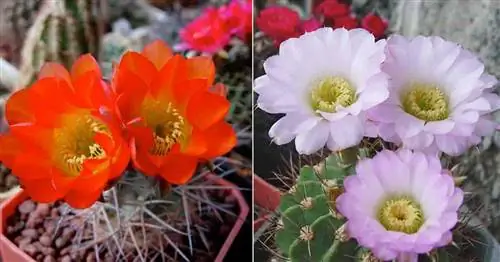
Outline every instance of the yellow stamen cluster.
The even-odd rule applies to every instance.
[[[439,121],[448,118],[449,114],[449,106],[448,99],[445,93],[436,85],[431,84],[413,83],[401,94],[401,102],[404,111],[424,121]]]
[[[181,142],[185,137],[186,122],[184,118],[174,106],[172,103],[164,104],[160,104],[160,102],[148,100],[143,104],[142,111],[142,115],[143,115],[147,126],[153,129],[154,133],[154,144],[150,151],[151,154],[159,156],[165,156],[175,144]]]
[[[347,107],[352,104],[356,101],[356,91],[347,80],[341,77],[326,77],[315,84],[312,90],[310,95],[312,107],[314,111],[330,112],[331,113],[336,111],[337,106]]]
[[[109,135],[108,129],[106,127],[102,122],[87,114],[83,114],[81,115],[69,115],[63,118],[63,122],[62,127],[55,129],[53,135],[54,135],[55,147],[57,153],[54,155],[56,162],[60,164],[60,168],[69,176],[78,176],[83,168],[83,163],[88,159],[102,159],[106,157],[106,153],[102,147],[93,140],[96,133],[101,133]]]
[[[384,202],[379,210],[378,215],[378,220],[387,230],[392,231],[403,232],[408,234],[412,234],[417,232],[424,223],[424,215],[420,205],[410,198],[408,197],[398,197],[389,199]]]

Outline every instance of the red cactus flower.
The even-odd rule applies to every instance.
[[[244,40],[248,39],[251,35],[252,31],[252,5],[251,0],[234,0],[227,5],[221,6],[219,9],[219,14],[223,22],[226,29],[229,33],[237,36]]]
[[[361,27],[365,29],[372,33],[376,38],[380,38],[383,37],[388,26],[388,22],[384,19],[377,15],[373,13],[370,13],[364,17],[361,21]]]
[[[312,18],[307,20],[302,21],[301,26],[300,24],[301,31],[302,33],[315,31],[321,27],[322,27],[322,23],[318,20],[316,18]]]
[[[70,75],[64,67],[55,63],[47,63],[42,69],[37,80],[31,87],[20,90],[13,94],[6,103],[6,116],[9,126],[9,132],[0,136],[0,161],[10,168],[19,179],[22,186],[33,200],[47,203],[62,199],[75,208],[86,208],[93,204],[100,196],[109,180],[119,177],[128,164],[130,156],[128,145],[121,135],[121,129],[113,111],[115,103],[108,87],[101,79],[101,73],[95,59],[86,54],[75,62]]]
[[[129,52],[124,55],[115,72],[113,80],[113,86],[119,96],[118,106],[126,123],[130,140],[131,154],[133,162],[137,169],[148,175],[154,176],[159,175],[171,184],[185,184],[193,175],[198,163],[229,152],[235,146],[236,136],[231,126],[224,119],[230,107],[230,102],[220,93],[221,87],[212,88],[215,75],[215,67],[210,57],[198,57],[187,59],[179,55],[173,55],[169,47],[159,40],[145,47],[142,53]]]
[[[193,50],[213,54],[223,49],[228,43],[230,39],[230,34],[226,28],[225,21],[220,17],[217,9],[213,8],[207,8],[201,16],[194,20],[180,31],[180,38],[182,43],[178,47],[185,50]]]
[[[348,15],[350,12],[350,6],[342,3],[339,3],[338,0],[326,0],[317,5],[314,11],[315,15],[324,17],[327,20],[333,20],[339,17],[343,17]]]
[[[348,16],[340,17],[336,18],[333,22],[333,25],[331,25],[335,28],[342,28],[351,29],[358,28],[359,24],[357,19],[353,16],[349,15]]]
[[[281,42],[293,37],[297,37],[301,34],[298,30],[300,23],[300,18],[298,13],[291,9],[283,6],[275,6],[266,8],[262,11],[257,19],[256,24],[260,31],[261,31],[269,37],[275,40],[277,44],[281,43]]]

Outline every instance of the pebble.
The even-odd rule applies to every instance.
[[[51,235],[55,232],[56,226],[54,222],[49,220],[45,221],[44,224],[45,232],[50,235]]]
[[[55,246],[58,248],[60,248],[66,245],[68,241],[69,240],[65,237],[58,237],[55,241]]]
[[[59,216],[59,210],[56,208],[52,208],[51,213],[51,217],[54,218],[58,218]]]
[[[34,202],[30,200],[26,200],[20,205],[19,205],[18,209],[21,214],[28,214],[34,211],[36,207],[35,203]]]
[[[37,262],[38,261],[42,261],[43,260],[45,256],[42,254],[37,254],[35,258]]]
[[[23,230],[21,234],[22,234],[22,236],[26,237],[30,237],[34,239],[38,238],[38,233],[36,229],[26,229],[24,230]]]
[[[22,250],[28,254],[29,255],[33,257],[37,252],[37,250],[35,246],[31,244],[26,244],[28,245],[20,246],[21,250]]]
[[[45,257],[43,261],[44,262],[56,262],[55,258],[53,256],[49,255]]]
[[[44,236],[41,236],[39,240],[41,244],[47,247],[50,247],[52,243],[52,241],[50,237],[46,235],[42,235]]]
[[[60,255],[64,255],[62,256],[69,254],[69,252],[70,248],[68,247],[66,247],[60,250]]]
[[[50,213],[50,204],[40,203],[37,207],[35,212],[37,212],[40,216],[45,217],[43,216],[48,216]]]
[[[24,238],[20,240],[18,245],[21,249],[24,246],[29,245],[31,243],[32,239],[29,237],[24,237]]]
[[[65,255],[65,256],[61,258],[61,262],[71,262],[71,257],[69,255]]]
[[[55,249],[48,247],[42,247],[41,250],[43,254],[47,256],[54,255],[55,253]]]
[[[21,236],[17,236],[16,238],[15,236],[14,243],[16,243],[16,245],[20,245],[19,244],[22,239],[25,239]]]
[[[89,253],[86,258],[86,262],[96,262],[95,255],[94,253]]]
[[[73,236],[75,232],[72,228],[68,227],[64,228],[63,231],[62,236],[67,237],[65,238],[71,237]]]

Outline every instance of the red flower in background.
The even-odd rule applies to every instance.
[[[388,22],[384,19],[377,15],[373,13],[370,13],[364,17],[361,22],[361,26],[365,29],[372,33],[376,38],[380,38],[383,37],[388,26]]]
[[[302,33],[315,31],[321,27],[322,27],[322,23],[320,21],[315,18],[313,18],[303,21],[300,27]]]
[[[326,0],[317,5],[314,11],[315,15],[319,16],[323,16],[325,19],[329,20],[333,20],[338,17],[342,17],[348,15],[350,12],[350,6],[342,3],[340,3],[336,0]]]
[[[230,35],[226,28],[225,21],[220,17],[217,9],[213,8],[207,8],[201,16],[194,20],[180,31],[180,37],[182,42],[179,47],[184,50],[187,49],[210,53],[216,53],[225,47],[228,43],[230,39]]]
[[[251,0],[233,0],[232,2],[219,8],[219,14],[224,24],[225,28],[229,33],[237,36],[244,40],[248,39],[251,35],[252,29],[252,5]]]
[[[337,18],[333,21],[333,27],[336,28],[342,28],[351,29],[358,28],[358,24],[359,25],[357,20],[356,17],[350,15],[346,16]]]
[[[291,9],[286,7],[280,6],[275,6],[264,9],[257,19],[256,23],[259,30],[271,38],[274,39],[276,44],[278,44],[290,38],[294,37],[298,37],[301,33],[297,30],[300,25],[300,18],[298,13]]]

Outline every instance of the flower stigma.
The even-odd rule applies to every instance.
[[[424,121],[439,121],[448,118],[449,114],[449,108],[448,99],[444,92],[436,85],[431,84],[413,83],[409,87],[401,96],[401,102],[404,111]]]
[[[312,107],[314,111],[319,111],[332,113],[336,111],[337,106],[347,107],[352,104],[356,101],[356,91],[349,82],[345,79],[341,77],[327,77],[317,82],[316,82],[310,94],[310,98]]]
[[[415,201],[408,197],[397,197],[389,199],[384,202],[379,210],[378,215],[378,220],[387,230],[401,232],[409,234],[413,234],[417,232],[424,223],[424,217],[423,212],[419,204],[415,202]]]
[[[56,161],[67,176],[75,177],[79,175],[83,168],[84,162],[89,159],[103,159],[106,157],[106,153],[102,146],[94,141],[94,136],[98,133],[104,134],[110,136],[109,131],[105,125],[100,121],[89,115],[86,114],[82,115],[68,115],[63,118],[61,127],[55,129],[53,134],[55,143],[55,147],[57,154],[55,154]]]
[[[175,144],[184,140],[185,135],[186,123],[184,118],[174,106],[172,103],[163,104],[159,101],[146,99],[142,106],[142,112],[146,125],[152,129],[154,134],[154,146],[149,150],[151,154],[158,156],[165,156],[172,148]]]

